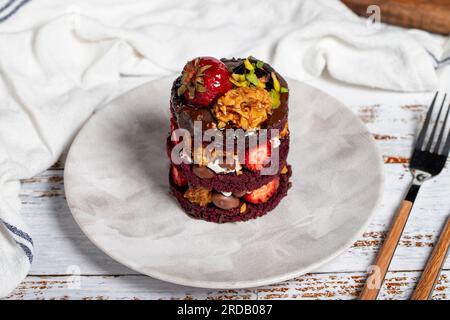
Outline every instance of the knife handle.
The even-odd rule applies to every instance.
[[[413,205],[413,202],[408,200],[403,200],[395,218],[390,228],[390,230],[385,240],[373,266],[372,267],[372,272],[369,276],[361,293],[359,299],[362,300],[376,300],[380,289],[385,277],[391,261],[394,254],[402,233],[407,221]]]
[[[436,245],[433,250],[431,255],[423,272],[420,280],[410,300],[426,300],[430,299],[435,285],[439,276],[440,272],[445,261],[450,243],[450,216],[447,221]]]

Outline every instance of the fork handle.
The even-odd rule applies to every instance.
[[[410,300],[428,300],[430,297],[436,282],[446,258],[450,244],[450,217],[449,217],[436,245],[431,255],[423,272],[420,280]]]
[[[359,298],[361,300],[375,300],[377,297],[380,289],[385,277],[395,251],[402,233],[407,221],[413,205],[413,199],[409,200],[409,193],[405,200],[403,200],[399,209],[393,221],[388,234],[385,240],[373,266],[372,267],[372,271],[367,280]],[[418,189],[415,193],[417,194]]]

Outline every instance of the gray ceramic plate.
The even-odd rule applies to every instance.
[[[221,225],[192,219],[186,216],[168,192],[168,161],[165,148],[165,141],[169,125],[169,94],[172,79],[163,79],[140,87],[119,98],[91,118],[75,139],[66,161],[65,184],[68,203],[73,215],[83,231],[102,250],[116,260],[138,272],[163,280],[183,285],[213,288],[234,288],[258,286],[286,280],[308,272],[335,257],[350,246],[365,229],[381,196],[383,183],[382,162],[371,135],[355,115],[338,101],[318,90],[299,82],[290,81],[290,114],[291,144],[289,161],[293,169],[292,188],[276,209],[263,217],[252,221]]]

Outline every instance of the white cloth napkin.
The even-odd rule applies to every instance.
[[[95,110],[125,91],[140,83],[179,71],[187,60],[196,56],[237,57],[254,56],[271,63],[285,76],[300,80],[318,77],[326,68],[332,77],[348,83],[400,91],[424,91],[433,89],[437,82],[435,67],[442,60],[443,44],[425,33],[372,28],[336,0],[252,0],[242,1],[222,0],[210,1],[80,0],[71,2],[52,0],[0,0],[0,296],[5,296],[18,285],[28,272],[33,258],[33,245],[29,230],[20,214],[19,180],[34,176],[55,162],[80,128]]]

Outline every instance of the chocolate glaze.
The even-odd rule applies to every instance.
[[[180,109],[180,111],[178,115],[177,120],[179,127],[186,129],[192,134],[194,133],[194,121],[202,121],[202,130],[204,131],[208,129],[211,129],[215,127],[215,120],[209,108],[192,107],[186,106]]]

